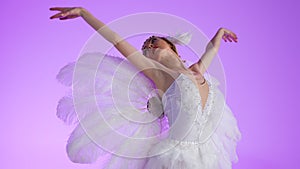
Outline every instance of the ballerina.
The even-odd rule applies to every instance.
[[[158,89],[156,97],[161,103],[161,109],[149,109],[149,101],[147,105],[149,114],[140,116],[127,109],[123,105],[122,113],[138,119],[146,119],[158,117],[153,124],[137,126],[130,124],[119,115],[115,115],[113,110],[105,110],[101,113],[115,126],[121,124],[128,128],[123,132],[131,136],[138,136],[145,137],[153,134],[162,133],[162,127],[157,123],[166,118],[170,127],[167,132],[167,137],[162,139],[151,139],[144,143],[126,138],[114,139],[114,135],[107,131],[100,119],[96,118],[95,113],[86,113],[81,117],[88,127],[83,130],[79,123],[68,140],[67,150],[69,158],[74,162],[81,163],[92,163],[98,159],[105,160],[100,167],[105,168],[143,168],[152,169],[167,168],[178,169],[184,168],[188,169],[197,168],[209,169],[226,168],[231,168],[233,162],[238,160],[235,150],[237,142],[241,137],[236,120],[228,106],[225,104],[224,97],[217,87],[218,81],[204,78],[204,74],[218,51],[222,39],[226,42],[237,42],[236,34],[225,28],[220,28],[207,46],[205,52],[197,62],[187,67],[183,63],[172,41],[165,37],[152,36],[145,41],[142,48],[143,54],[95,17],[87,10],[81,7],[66,8],[62,7],[55,7],[49,9],[60,12],[49,18],[63,20],[81,17],[120,52],[129,62],[127,64],[132,65],[141,72],[139,82],[145,84],[146,96],[154,88]],[[58,117],[65,121],[74,121],[75,109],[66,113],[66,105],[70,105],[72,98],[64,97],[58,104]],[[61,69],[57,77],[63,83],[70,85],[70,77],[66,78],[67,74],[74,70],[74,62]],[[107,56],[102,56],[103,60],[110,63],[111,68],[118,65],[122,60]],[[98,144],[103,144],[110,140],[112,153],[107,151],[95,144],[95,139]],[[125,153],[131,157],[140,154],[140,158],[136,159],[112,155]],[[91,140],[83,133],[87,131],[97,131]],[[126,66],[121,66],[122,71],[129,72]],[[136,146],[135,151],[127,146],[131,144]],[[138,94],[142,97],[144,90],[136,89],[142,93]],[[105,92],[99,91],[99,95],[103,96]],[[112,123],[117,119],[120,123]],[[121,103],[123,97],[119,94]],[[90,53],[89,57],[96,57]],[[155,85],[146,85],[152,82]],[[157,103],[154,107],[160,107]],[[102,89],[103,85],[97,86]]]

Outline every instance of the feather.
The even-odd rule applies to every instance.
[[[64,96],[59,101],[57,107],[57,114],[56,112],[57,117],[63,121],[64,121],[64,123],[69,125],[72,124],[76,123],[78,121],[77,118],[77,114],[75,112],[74,108],[73,99],[72,97]]]
[[[99,155],[103,153],[103,150],[98,147],[98,145],[93,142],[88,136],[82,128],[80,124],[78,124],[71,134],[71,135],[68,140],[68,142],[66,148],[67,153],[70,160],[75,163],[83,163],[81,164],[93,163],[98,159]]]
[[[56,76],[56,79],[62,84],[67,86],[71,86],[72,85],[73,73],[75,65],[75,62],[72,62],[68,64],[61,68],[59,72]]]
[[[190,32],[186,32],[184,33],[176,33],[175,35],[171,36],[167,36],[166,38],[170,41],[175,44],[182,45],[186,45],[191,41],[192,35]]]

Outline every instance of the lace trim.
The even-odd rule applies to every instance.
[[[199,118],[198,114],[197,117],[195,121],[197,125],[196,125],[198,129],[199,132],[198,135],[200,137],[203,131],[204,127],[206,124],[208,120],[208,118],[212,110],[213,104],[214,106],[215,96],[215,89],[216,85],[207,80],[209,86],[209,90],[207,102],[204,107],[203,112],[202,109],[202,105],[200,104],[198,108],[202,113]]]

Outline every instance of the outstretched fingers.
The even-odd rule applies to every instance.
[[[222,38],[225,42],[227,42],[226,37],[226,35],[223,35]]]
[[[78,17],[74,15],[71,15],[67,16],[58,18],[61,20],[72,19]]]
[[[229,37],[230,37],[232,41],[237,42],[237,38],[236,34],[232,33],[231,33]]]
[[[237,38],[236,34],[235,34],[232,32],[228,33],[225,33],[222,37],[222,38],[225,42],[229,41],[230,42],[234,42],[232,41],[237,42]]]
[[[50,17],[50,19],[59,18],[64,17],[64,15],[61,11],[61,13],[56,14]]]
[[[236,34],[232,32],[230,33],[230,37],[233,41],[237,42],[237,38],[238,39]]]
[[[60,12],[50,17],[50,19],[59,18],[64,17],[68,15],[68,12],[67,11],[71,8],[61,7],[53,7],[49,9],[52,11],[60,11]]]
[[[49,8],[49,10],[54,11],[61,11],[62,12],[69,9],[68,7],[53,7]]]

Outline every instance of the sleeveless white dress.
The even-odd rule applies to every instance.
[[[204,108],[202,108],[201,99],[197,86],[191,81],[187,75],[181,73],[164,94],[162,98],[165,112],[169,120],[170,128],[167,139],[166,139],[154,146],[151,151],[165,152],[157,156],[149,158],[145,166],[145,169],[162,169],[166,168],[175,169],[227,169],[231,168],[233,162],[237,162],[238,158],[235,151],[236,143],[241,137],[236,120],[227,105],[225,104],[223,95],[217,87],[215,82],[208,80],[209,88],[208,98]]]
[[[155,91],[155,85],[141,73],[135,73],[139,71],[126,60],[119,58],[98,53],[89,53],[84,55],[76,62],[70,63],[61,69],[57,76],[59,82],[72,87],[71,91],[59,101],[57,108],[57,116],[68,124],[77,124],[68,141],[67,148],[67,153],[71,161],[78,163],[93,163],[97,162],[98,168],[123,169],[231,169],[233,162],[237,162],[236,146],[241,137],[237,122],[229,107],[225,103],[224,96],[218,88],[219,82],[214,77],[206,78],[209,86],[209,94],[204,108],[202,108],[201,99],[198,88],[188,76],[182,73],[178,76],[165,92],[161,99]],[[164,113],[163,117],[159,119],[155,111],[159,111],[160,107]],[[156,107],[150,112],[149,103],[150,98],[160,98],[150,103],[151,107]],[[89,76],[95,78],[91,83]],[[75,68],[81,70],[77,74]],[[148,123],[135,123],[139,121]]]

